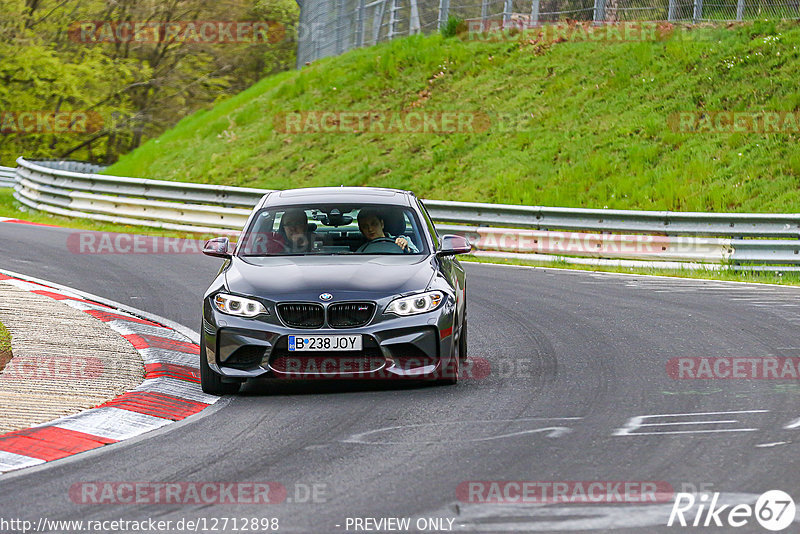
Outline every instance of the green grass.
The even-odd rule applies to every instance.
[[[757,22],[727,27],[705,25],[688,30],[678,29],[665,41],[616,43],[567,41],[549,45],[502,42],[467,41],[435,35],[416,36],[318,61],[302,70],[274,75],[211,109],[186,117],[174,128],[121,159],[106,174],[267,188],[331,185],[368,185],[411,189],[424,198],[575,207],[703,211],[800,212],[800,137],[796,134],[684,134],[670,130],[669,114],[685,111],[800,111],[800,22]],[[488,131],[470,134],[286,134],[273,130],[273,118],[285,111],[447,111],[478,112],[506,118],[503,123],[493,122]],[[582,266],[556,262],[548,267],[796,285],[800,285],[800,273],[675,270]],[[178,235],[160,230],[84,221],[19,211],[9,192],[0,190],[0,215],[91,230]],[[467,257],[468,261],[536,265],[532,262]]]
[[[11,335],[2,323],[0,321],[0,372],[12,357],[11,344]]]
[[[0,321],[0,352],[4,351],[9,353],[11,349],[11,335],[2,323]]]
[[[182,120],[176,127],[129,154],[108,170],[107,174],[267,188],[331,185],[366,185],[412,189],[422,198],[573,207],[697,211],[800,212],[800,134],[725,134],[675,133],[668,124],[669,114],[685,111],[800,111],[800,22],[758,22],[724,27],[706,25],[689,30],[677,29],[669,39],[649,42],[561,42],[547,46],[445,38],[440,35],[414,36],[324,59],[301,70],[270,76],[237,96]],[[289,111],[412,110],[431,112],[454,111],[486,113],[507,118],[483,132],[469,134],[279,133],[272,128],[276,114]]]

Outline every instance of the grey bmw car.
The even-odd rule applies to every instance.
[[[286,190],[267,193],[253,210],[235,247],[225,238],[211,239],[204,247],[205,254],[226,259],[219,273],[204,295],[200,363],[201,388],[209,394],[234,394],[247,379],[265,376],[279,379],[356,378],[433,380],[450,385],[458,381],[459,363],[467,358],[467,312],[465,271],[454,256],[472,250],[467,238],[455,235],[439,236],[422,202],[412,192],[377,188],[343,187]]]

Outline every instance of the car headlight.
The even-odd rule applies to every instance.
[[[445,293],[438,291],[433,291],[396,299],[389,304],[386,309],[386,313],[392,313],[402,316],[408,316],[432,311],[439,307],[445,297]]]
[[[247,317],[255,317],[260,314],[268,314],[267,310],[262,303],[255,300],[223,293],[219,293],[213,297],[214,307],[220,312],[236,316]]]

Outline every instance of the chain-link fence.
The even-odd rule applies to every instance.
[[[514,27],[527,26],[571,20],[611,23],[630,21],[739,21],[759,18],[782,19],[800,19],[800,0],[301,0],[300,29],[297,57],[299,66],[323,57],[340,54],[351,49],[371,45],[400,36],[435,31],[444,26],[451,15],[467,21],[481,21],[488,26]]]

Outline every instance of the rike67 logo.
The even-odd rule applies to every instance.
[[[667,525],[703,527],[742,527],[752,523],[753,518],[762,527],[771,531],[781,531],[790,526],[796,517],[796,506],[791,496],[780,490],[770,490],[759,496],[754,505],[746,504],[720,504],[720,493],[677,493]]]

